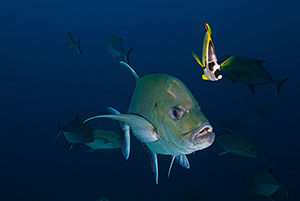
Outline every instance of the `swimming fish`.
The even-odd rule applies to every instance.
[[[226,131],[226,133],[216,135],[216,141],[225,151],[218,154],[219,155],[223,155],[227,153],[233,153],[237,155],[251,157],[257,157],[257,152],[255,144],[251,141],[245,137],[241,135],[234,133],[231,131],[227,129],[225,129]]]
[[[249,191],[257,195],[261,195],[269,197],[272,201],[274,201],[274,195],[283,184],[272,172],[274,168],[275,167],[270,167],[265,170],[259,171],[253,174],[251,177],[249,184]]]
[[[202,79],[205,80],[217,81],[221,79],[222,78],[221,69],[220,71],[221,66],[218,62],[215,51],[215,48],[211,38],[211,29],[207,22],[205,27],[206,31],[203,43],[202,58],[202,64],[198,56],[192,51],[191,53],[198,63],[203,69],[204,74],[202,75]]]
[[[93,138],[94,138],[93,142],[85,143],[85,144],[91,148],[91,149],[87,151],[92,151],[100,149],[110,149],[121,148],[121,140],[120,135],[112,131],[103,130],[97,129],[96,128],[93,132]]]
[[[134,79],[135,87],[127,114],[121,114],[115,110],[108,115],[101,115],[88,118],[85,122],[98,118],[109,118],[122,122],[124,130],[122,136],[126,132],[125,140],[130,142],[129,127],[134,135],[142,143],[149,153],[156,183],[158,183],[158,163],[157,154],[171,155],[171,163],[169,168],[168,177],[170,174],[171,168],[175,159],[182,167],[190,168],[189,162],[186,155],[209,147],[214,141],[215,135],[212,131],[213,129],[209,122],[201,111],[198,103],[190,91],[182,81],[175,77],[165,74],[151,74],[140,78],[132,68],[126,63],[122,61],[119,63],[128,69]],[[126,147],[127,152],[123,152],[125,158],[128,158],[129,151],[130,147]],[[126,143],[121,144],[126,145]]]
[[[277,97],[279,97],[280,91],[282,84],[286,82],[290,77],[291,76],[286,76],[281,80],[277,81],[273,79],[269,73],[265,70],[261,64],[265,62],[266,61],[260,60],[253,60],[248,58],[235,55],[230,55],[226,56],[223,56],[219,61],[221,64],[221,68],[222,74],[223,76],[228,78],[233,82],[240,82],[248,86],[252,93],[254,94],[254,87],[258,85],[266,84],[271,82],[276,84],[277,88],[276,93]]]
[[[58,130],[54,138],[55,141],[59,135],[60,134],[62,133],[64,135],[66,142],[66,146],[67,144],[69,151],[74,145],[75,144],[80,144],[93,142],[94,138],[93,135],[93,131],[96,129],[92,128],[89,124],[83,124],[83,120],[79,119],[79,118],[76,114],[76,116],[75,120],[74,120],[67,125],[61,128],[60,126],[60,122],[58,125]]]
[[[71,36],[71,33],[73,32],[70,32],[66,34],[65,39],[65,44],[71,53],[72,53],[73,49],[76,48],[80,55],[83,56],[80,46],[81,37],[80,36],[77,43],[75,43]]]
[[[120,38],[117,36],[113,34],[111,34],[106,40],[106,41],[105,45],[109,53],[116,59],[121,56],[123,56],[125,60],[126,63],[129,63],[129,55],[133,49],[133,46],[131,49],[126,52],[123,47],[121,42],[122,38]]]

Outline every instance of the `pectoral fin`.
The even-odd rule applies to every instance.
[[[122,152],[125,159],[126,161],[129,157],[130,153],[130,127],[126,124],[121,121],[115,120],[113,121],[116,123],[120,130],[121,134]],[[107,109],[110,114],[115,114],[117,115],[121,113],[115,109],[111,107],[108,107]]]
[[[203,81],[204,80],[209,80],[209,79],[204,73],[202,76]]]
[[[129,125],[129,126],[132,130],[134,135],[142,142],[153,142],[158,140],[158,136],[155,127],[146,119],[138,115],[134,114],[117,114],[115,115],[101,115],[93,117],[90,118],[84,121],[84,123],[93,119],[100,118],[108,118],[124,122],[124,123]]]
[[[231,56],[223,62],[221,63],[221,67],[224,67],[229,65],[236,57],[236,55],[232,55],[234,56]]]

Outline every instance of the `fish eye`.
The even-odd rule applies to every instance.
[[[186,111],[182,108],[178,106],[174,106],[176,107],[172,107],[169,112],[169,114],[171,118],[176,120],[180,119],[184,116],[185,112]]]
[[[214,69],[215,63],[213,62],[211,62],[208,64],[210,71],[213,71]]]

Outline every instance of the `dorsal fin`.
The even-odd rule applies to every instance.
[[[137,80],[139,77],[135,71],[134,71],[132,67],[125,62],[123,61],[118,62],[121,64],[119,65],[125,66],[123,67],[127,67],[126,68],[130,73],[133,79],[134,83],[135,86]]]

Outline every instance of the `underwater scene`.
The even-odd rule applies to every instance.
[[[214,0],[210,1],[185,0],[161,1],[132,0],[124,1],[66,0],[40,1],[2,0],[0,4],[1,45],[0,76],[0,201],[170,201],[299,201],[300,161],[299,136],[300,92],[299,74],[300,42],[300,2],[295,0],[263,1]]]

